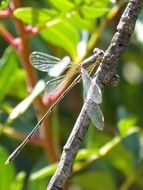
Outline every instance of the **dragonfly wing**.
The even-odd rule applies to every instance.
[[[82,66],[81,68],[82,81],[83,85],[83,99],[85,100],[87,96],[87,93],[91,84],[92,80],[88,73],[87,72]]]
[[[48,93],[54,93],[56,91],[60,84],[62,84],[62,83],[64,80],[66,76],[67,75],[64,75],[57,77],[47,82],[46,85],[45,91]]]
[[[100,88],[97,84],[97,83],[94,82],[93,91],[94,91],[92,99],[95,103],[100,104],[102,101],[102,93]],[[94,80],[93,78],[92,80]]]
[[[104,118],[102,113],[98,104],[96,104],[93,102],[94,103],[90,105],[90,108],[86,108],[88,109],[86,111],[92,122],[96,127],[97,129],[102,130],[103,130],[104,126]]]
[[[73,72],[69,73],[71,74],[66,74],[55,78],[47,82],[46,85],[45,91],[49,93],[53,93],[58,89],[59,85],[62,85],[65,79],[68,77],[68,78],[73,76],[78,73],[80,72],[76,71],[78,72],[74,71],[76,72],[71,73]]]
[[[49,70],[49,76],[58,77],[60,75],[61,75],[62,72],[66,69],[72,66],[71,63],[72,63],[70,57],[68,56],[66,56],[62,59],[61,60],[58,64],[56,64],[53,66],[54,67]]]
[[[98,85],[95,82],[93,89],[91,89],[95,92],[91,94],[93,94],[93,95],[90,106],[86,111],[90,118],[93,124],[100,130],[102,130],[104,127],[104,118],[102,113],[98,104],[102,102],[102,94],[100,89]],[[84,68],[81,68],[82,79],[83,83],[83,91],[84,101],[87,97],[87,93],[90,88],[90,86],[94,81],[92,80],[95,80],[91,78],[88,73]]]
[[[86,99],[88,90],[89,90],[90,86],[95,79],[92,79],[89,75],[87,71],[82,67],[81,70],[82,77],[83,87],[83,96],[84,100]],[[92,100],[96,103],[99,104],[102,102],[102,95],[101,90],[97,84],[95,82],[93,89],[94,93],[93,94]]]
[[[47,72],[54,67],[54,65],[59,63],[62,60],[54,56],[52,56],[48,54],[40,52],[34,52],[32,53],[31,54],[29,58],[31,64],[37,69],[44,72]]]

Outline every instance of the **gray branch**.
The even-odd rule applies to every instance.
[[[136,20],[143,6],[143,0],[130,0],[124,12],[121,17],[121,18],[117,27],[117,31],[114,36],[112,40],[110,45],[106,51],[103,59],[101,64],[96,73],[97,74],[97,78],[95,82],[97,82],[101,89],[103,90],[105,85],[108,84],[112,83],[116,73],[116,69],[118,64],[118,61],[121,56],[125,50],[128,44],[132,34],[134,31]],[[76,122],[68,140],[65,146],[64,146],[60,161],[57,169],[50,182],[48,188],[47,186],[47,190],[57,190],[62,189],[62,188],[66,181],[72,174],[72,166],[75,158],[83,140],[87,132],[90,121],[89,117],[86,112],[86,111],[91,105],[90,99],[89,98],[84,104]],[[90,95],[92,98],[92,94],[93,92],[91,89],[90,91]],[[90,88],[94,88],[94,84],[92,84]]]

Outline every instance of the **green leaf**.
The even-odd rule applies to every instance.
[[[8,5],[10,1],[11,0],[2,0],[0,3],[0,10],[5,9]]]
[[[43,38],[54,45],[62,48],[69,53],[72,57],[72,58],[76,58],[77,54],[76,47],[80,37],[78,32],[77,28],[76,28],[72,25],[65,21],[62,22],[57,24],[58,25],[53,25],[53,26],[48,28],[44,30],[40,33]]]
[[[17,57],[14,51],[11,47],[8,47],[5,51],[1,59],[0,60],[0,93],[1,91],[0,95],[0,99],[1,101],[8,92],[11,85],[12,81],[11,81],[15,73],[19,66],[18,65]]]
[[[28,189],[32,190],[39,189],[44,189],[42,190],[46,189],[48,182],[47,180],[50,179],[50,178],[54,173],[57,167],[57,164],[51,165],[50,165],[47,167],[48,164],[47,163],[47,158],[42,156],[38,162],[36,162],[36,163],[32,169],[31,176],[30,174]],[[45,166],[46,164],[46,167],[43,166]]]
[[[0,190],[10,190],[10,186],[13,180],[15,175],[15,171],[13,166],[12,164],[6,165],[4,164],[8,156],[8,155],[4,149],[4,147],[3,149],[0,145]]]
[[[33,182],[33,181],[28,184],[28,189],[31,190],[45,190],[47,186],[48,182],[47,179],[42,179],[44,180],[37,180]]]
[[[68,18],[68,22],[69,22],[75,26],[80,29],[86,29],[93,30],[95,26],[95,23],[94,23],[87,19],[83,18],[82,18],[77,14],[73,15],[72,17]]]
[[[110,9],[105,7],[106,8],[102,7],[104,8],[98,8],[90,6],[84,5],[81,9],[81,11],[85,18],[92,19],[99,18],[105,15]]]
[[[97,158],[101,158],[100,157],[99,153],[97,149],[80,149],[76,157],[76,161],[85,160],[91,157]]]
[[[108,155],[109,162],[120,171],[123,172],[124,175],[129,176],[132,172],[134,168],[133,165],[134,165],[134,161],[133,156],[131,152],[131,150],[127,150],[127,148],[125,148],[121,143],[119,144],[112,149],[113,150],[109,152]],[[121,155],[123,156],[118,156]]]
[[[28,96],[14,108],[9,116],[8,121],[9,122],[13,121],[15,119],[25,112],[32,103],[37,96],[45,89],[45,82],[42,80],[40,80],[36,85],[32,91],[29,96]]]
[[[83,1],[83,0],[74,0],[74,3],[78,5],[79,5],[84,2]]]
[[[1,59],[0,60],[0,96],[0,100],[2,100],[7,94],[12,95],[16,97],[21,98],[25,97],[27,93],[26,91],[25,82],[25,78],[26,76],[23,69],[19,68],[18,58],[13,48],[9,47],[5,50],[5,51]]]
[[[13,181],[11,185],[11,190],[22,190],[24,185],[24,181],[26,176],[26,173],[24,172],[20,172],[20,174],[19,172]]]
[[[80,173],[80,175],[75,175],[77,176],[73,177],[72,182],[73,184],[78,185],[83,189],[86,190],[100,190],[104,189],[109,190],[114,190],[116,189],[115,186],[114,182],[111,177],[109,173],[102,171],[97,171],[91,172],[93,171],[89,172],[91,171],[88,172]]]
[[[101,0],[103,1],[99,0],[95,0],[97,1],[92,2],[94,7],[96,7],[100,8],[109,6],[109,2],[110,3],[112,2],[109,0]],[[90,3],[91,5],[91,0],[89,0],[89,5]],[[88,1],[88,0],[87,0],[87,1]]]
[[[46,177],[47,178],[49,176],[53,175],[57,167],[57,163],[50,165],[43,168],[42,169],[35,172],[30,175],[30,181],[42,180],[43,179]]]
[[[63,12],[67,12],[73,9],[74,8],[74,4],[69,0],[61,0],[63,1],[59,0],[54,1],[56,0],[48,0],[48,2],[50,2],[52,6],[59,10]]]
[[[30,24],[34,26],[39,26],[44,24],[50,20],[57,15],[57,11],[56,11],[52,9],[48,9],[40,8],[42,9],[27,7],[23,7],[25,8],[19,8],[14,11],[14,15],[19,19],[25,23]]]
[[[135,126],[137,122],[137,118],[133,117],[129,117],[131,118],[125,118],[120,120],[118,124],[118,126],[120,133],[122,136],[126,136],[126,135],[131,133],[133,130],[138,130],[134,128],[136,127]]]
[[[26,79],[26,71],[24,69],[18,68],[15,72],[13,76],[11,78],[11,83],[9,87],[8,94],[11,96],[16,97],[20,99],[22,99],[26,97],[27,95],[26,85],[25,81]]]
[[[88,132],[86,136],[86,140],[85,138],[86,142],[85,140],[86,146],[86,147],[92,149],[90,148],[94,148],[95,144],[95,138],[97,142],[96,135],[96,131],[95,127],[91,124],[90,125]]]
[[[88,0],[81,0],[82,2],[83,3],[90,6],[99,7],[103,7],[108,6],[108,5],[110,2],[110,0],[101,0],[103,1],[99,0],[94,1]],[[76,1],[77,0],[75,0],[75,1]],[[78,1],[79,1],[80,0],[78,0]]]

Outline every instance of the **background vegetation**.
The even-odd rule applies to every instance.
[[[98,1],[86,0],[44,0],[39,1],[3,0],[0,4],[0,35],[0,42],[1,46],[0,51],[0,156],[0,190],[19,190],[23,189],[34,190],[44,190],[54,172],[63,147],[70,133],[83,104],[82,97],[82,86],[80,84],[73,88],[70,92],[53,111],[51,115],[45,121],[39,133],[35,134],[31,141],[24,149],[12,164],[8,165],[3,165],[8,156],[21,142],[34,126],[39,118],[43,115],[50,105],[57,99],[55,94],[51,96],[43,93],[35,100],[31,99],[26,99],[40,79],[46,81],[50,79],[45,73],[34,70],[30,64],[28,58],[30,53],[36,50],[58,56],[61,58],[68,54],[75,62],[80,63],[83,59],[91,54],[94,47],[99,47],[104,50],[107,48],[113,35],[116,30],[116,26],[126,5],[126,1],[120,0],[116,3],[106,0]],[[136,24],[136,28],[127,50],[120,60],[118,71],[120,78],[120,84],[115,88],[107,86],[104,92],[103,102],[101,106],[105,119],[105,130],[99,131],[91,124],[85,140],[78,154],[73,167],[73,175],[65,189],[101,190],[106,188],[106,190],[113,190],[117,189],[124,190],[130,189],[135,190],[143,189],[143,167],[142,163],[143,153],[143,133],[142,129],[143,117],[143,53],[143,14],[141,14]],[[69,79],[66,79],[63,88],[69,85]],[[41,85],[36,93],[40,93],[43,89]]]

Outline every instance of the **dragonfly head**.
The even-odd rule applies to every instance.
[[[104,55],[104,51],[99,49],[100,48],[94,48],[93,53],[93,55],[92,55],[86,59],[82,62],[82,66],[84,66],[84,68],[88,67],[90,63],[91,64],[96,63],[94,64],[99,65],[102,60]]]
[[[93,52],[98,58],[102,60],[104,55],[104,51],[98,48],[94,48],[93,51]]]

